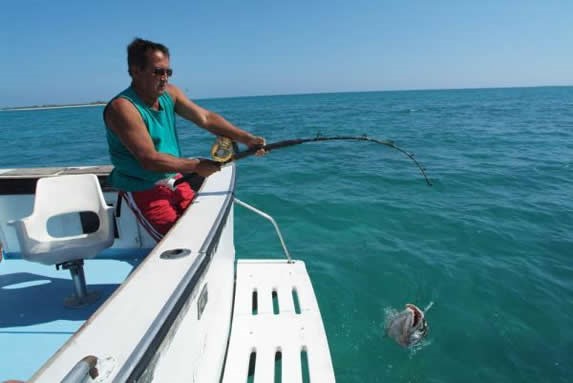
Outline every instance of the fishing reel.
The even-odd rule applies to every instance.
[[[223,136],[217,136],[215,141],[212,146],[211,151],[211,156],[215,161],[223,163],[230,162],[233,158],[234,154],[238,152],[238,148],[236,143],[231,139],[227,137]]]

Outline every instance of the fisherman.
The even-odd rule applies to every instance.
[[[114,168],[109,177],[110,184],[119,190],[141,222],[156,241],[160,240],[189,206],[196,194],[186,181],[173,187],[173,181],[186,173],[195,173],[202,177],[206,177],[220,170],[220,163],[204,158],[182,158],[175,123],[175,113],[218,136],[224,136],[253,148],[265,145],[265,140],[237,127],[218,114],[205,109],[195,104],[177,87],[167,82],[173,71],[170,66],[170,54],[167,46],[135,37],[128,47],[128,72],[132,80],[130,86],[120,93],[107,104],[103,112],[110,157]],[[260,149],[258,154],[265,154]]]
[[[433,304],[433,302],[423,311],[415,305],[411,304],[406,304],[404,310],[398,313],[395,312],[388,316],[386,323],[386,334],[393,339],[399,344],[404,347],[411,347],[419,343],[427,336],[429,328],[425,318],[425,314]]]

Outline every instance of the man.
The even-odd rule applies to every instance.
[[[109,179],[111,185],[120,190],[140,221],[156,241],[161,239],[192,202],[196,194],[187,183],[182,183],[173,189],[169,185],[175,179],[181,177],[181,173],[196,173],[204,178],[221,169],[217,162],[201,158],[182,158],[175,123],[175,113],[216,135],[226,136],[251,148],[264,145],[265,140],[238,128],[219,115],[200,107],[188,99],[178,87],[168,83],[168,79],[172,74],[169,51],[164,45],[137,38],[128,46],[128,67],[132,81],[130,86],[110,101],[104,110],[104,117],[111,161],[114,167]]]

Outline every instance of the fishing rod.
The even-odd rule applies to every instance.
[[[381,140],[369,137],[367,135],[359,136],[321,136],[319,133],[316,137],[310,138],[302,138],[285,140],[263,145],[256,146],[243,151],[239,151],[236,143],[227,137],[219,136],[212,148],[211,155],[215,161],[222,165],[248,157],[255,154],[262,149],[268,152],[278,149],[297,145],[310,142],[335,141],[335,140],[352,141],[366,141],[384,145],[402,153],[413,161],[420,171],[428,186],[432,186],[431,182],[427,176],[424,167],[414,158],[414,154],[407,151],[395,145],[392,140]],[[192,177],[192,175],[184,175],[183,177],[175,181],[175,185],[186,181]]]

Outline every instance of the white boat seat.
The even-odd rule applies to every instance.
[[[37,181],[33,213],[29,216],[9,223],[15,226],[22,258],[29,261],[59,267],[70,270],[75,293],[64,301],[67,306],[76,307],[95,302],[98,298],[98,294],[87,292],[82,260],[95,257],[102,250],[112,245],[114,241],[113,219],[113,207],[108,207],[106,203],[97,177],[93,174],[80,174],[78,175],[66,175],[42,178]],[[48,232],[48,222],[51,218],[67,214],[89,212],[96,214],[98,218],[98,229],[92,232],[54,237]]]
[[[41,178],[37,183],[33,213],[28,217],[10,222],[15,226],[20,246],[22,257],[27,260],[47,265],[56,265],[75,260],[93,258],[102,250],[112,245],[114,240],[113,219],[113,207],[108,207],[104,199],[97,177],[92,174],[82,174],[80,175],[69,175]],[[70,213],[78,213],[88,211],[97,214],[99,221],[99,228],[94,232],[61,237],[52,237],[48,232],[48,220],[53,217]]]
[[[274,382],[280,368],[279,382],[297,383],[305,381],[327,383],[334,382],[335,378],[327,339],[317,301],[304,262],[299,261],[239,260],[237,266],[235,296],[231,332],[222,383],[241,382],[251,378],[257,383]]]

